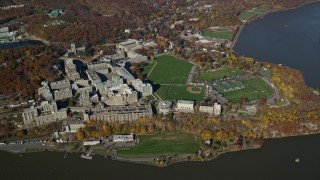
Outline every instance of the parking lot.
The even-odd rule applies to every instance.
[[[16,153],[19,153],[27,151],[29,149],[47,149],[53,147],[46,142],[48,141],[38,140],[27,140],[25,141],[18,141],[7,143],[0,143],[0,150]]]

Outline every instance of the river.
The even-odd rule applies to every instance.
[[[65,153],[46,152],[23,154],[22,156],[0,151],[0,157],[1,161],[0,168],[0,179],[3,180],[26,180],[54,180],[75,179],[79,180],[86,179],[93,179],[97,180],[104,179],[125,179],[123,180],[134,179],[142,180],[146,179],[159,180],[181,179],[185,180],[192,179],[220,179],[226,180],[230,179],[259,180],[283,180],[287,179],[294,180],[320,180],[319,166],[320,160],[320,135],[312,135],[308,136],[294,137],[279,139],[267,140],[261,149],[242,151],[223,154],[216,159],[209,162],[187,162],[174,164],[165,168],[161,168],[145,165],[115,161],[98,156],[94,156],[93,160],[80,159],[80,154],[69,154],[64,158]],[[299,163],[294,162],[296,158],[300,159]]]
[[[0,50],[3,49],[15,48],[19,47],[23,47],[37,45],[41,45],[45,44],[40,41],[34,40],[29,40],[27,41],[12,42],[8,43],[0,44]]]
[[[0,151],[0,180],[16,180],[24,179],[28,180],[83,179],[93,179],[97,180],[104,179],[137,179],[142,180],[146,179],[159,180],[182,179],[186,180],[191,179],[221,179],[225,180],[229,179],[260,180],[282,180],[286,179],[295,180],[320,180],[319,166],[320,162],[320,135],[306,136],[267,140],[261,149],[249,150],[223,154],[216,159],[209,162],[187,162],[174,164],[164,168],[159,168],[151,166],[115,161],[106,159],[101,156],[94,156],[93,160],[85,160],[80,158],[80,154],[69,154],[64,158],[65,153],[59,153],[47,152],[23,154],[22,156]],[[320,71],[318,70],[320,61],[320,3],[316,3],[303,6],[295,10],[270,14],[263,18],[253,22],[246,27],[240,36],[235,48],[236,52],[264,61],[287,65],[293,68],[301,69],[305,75],[307,84],[316,87],[320,87]],[[294,161],[297,158],[301,159],[299,164]]]
[[[288,66],[292,68],[301,70],[303,72],[307,85],[317,88],[320,88],[320,27],[320,2],[316,3],[308,4],[297,9],[269,14],[264,17],[252,22],[245,27],[241,33],[234,49],[236,53],[262,61],[265,61]]]

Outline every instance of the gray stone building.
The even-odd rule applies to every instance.
[[[90,70],[87,70],[86,72],[88,76],[89,80],[91,80],[92,84],[92,85],[97,86],[97,84],[102,83],[101,79],[97,73],[96,71],[92,70],[88,69]]]
[[[149,103],[148,105],[136,106],[114,106],[105,108],[102,110],[98,112],[94,112],[90,117],[90,119],[102,121],[106,121],[112,123],[118,122],[121,123],[129,122],[134,121],[141,117],[152,117],[152,111],[151,106]]]
[[[46,101],[51,101],[53,100],[53,96],[51,92],[50,93],[50,89],[47,82],[43,81],[42,83],[41,81],[42,88],[41,86],[38,90],[38,95],[42,96]]]
[[[122,84],[122,85],[114,87],[112,87],[100,92],[103,98],[103,102],[108,105],[112,106],[117,105],[125,105],[132,104],[138,102],[138,95],[136,91],[132,91],[127,84]]]
[[[98,62],[90,63],[87,65],[89,70],[92,70],[102,74],[108,74],[109,72],[109,65],[108,65],[109,63],[104,61],[100,61]]]
[[[55,101],[56,100],[60,100],[70,98],[73,96],[70,81],[68,80],[61,80],[63,81],[59,81],[50,83],[51,90],[53,91]]]
[[[158,105],[157,109],[158,107],[158,112],[161,113],[166,114],[170,113],[170,112],[172,109],[172,101],[159,101]]]
[[[123,67],[119,67],[118,69],[117,67],[117,74],[121,75],[125,80],[126,78],[127,83],[130,84],[132,84],[130,83],[136,79]]]
[[[65,70],[69,78],[69,79],[74,80],[78,80],[80,79],[80,75],[77,71],[76,69],[76,65],[73,62],[73,60],[66,60],[65,63]]]
[[[132,85],[135,89],[136,90],[138,91],[140,95],[144,97],[144,96],[148,96],[152,95],[153,91],[153,89],[151,85],[152,84],[147,83],[143,83],[141,80],[137,79],[133,81],[132,80]]]
[[[67,119],[67,115],[66,111],[58,111],[56,102],[54,101],[51,102],[45,101],[38,106],[33,106],[27,109],[24,109],[22,115],[25,127],[26,126],[37,126],[46,124],[51,123],[56,121],[61,120]]]

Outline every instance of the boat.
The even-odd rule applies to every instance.
[[[299,163],[300,161],[299,157],[298,159],[297,157],[295,160],[296,163]]]
[[[81,158],[82,158],[90,160],[92,160],[92,156],[87,155],[83,154],[82,153]]]

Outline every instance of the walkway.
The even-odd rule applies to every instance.
[[[157,64],[157,62],[153,60],[153,62],[155,62],[154,66],[152,68],[147,75],[148,78],[149,76],[152,72]]]

